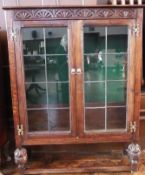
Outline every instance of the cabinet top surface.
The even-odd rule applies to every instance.
[[[4,6],[3,9],[6,10],[14,10],[29,9],[46,9],[57,8],[55,9],[59,8],[57,9],[62,8],[73,8],[71,9],[76,8],[145,8],[145,3],[144,5],[140,5],[134,4],[136,5],[98,5],[94,6],[90,5],[84,6],[77,6],[79,5],[73,6],[59,6],[61,5],[57,6],[21,6],[23,7],[17,6]]]

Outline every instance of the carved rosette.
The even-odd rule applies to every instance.
[[[117,10],[111,9],[98,9],[97,11],[98,17],[105,18],[114,18],[115,16],[115,11]]]
[[[37,9],[20,9],[14,10],[14,16],[15,20],[20,20],[18,21],[27,20],[37,20],[35,21],[44,20],[65,19],[93,19],[118,18],[129,18],[131,19],[136,18],[136,13],[137,15],[136,9],[124,8],[125,9],[115,8],[110,8],[112,9],[106,8],[97,8],[91,7],[93,8],[89,8],[85,7],[87,8],[55,8]]]
[[[133,13],[135,13],[135,11],[131,9],[120,9],[118,12],[119,16],[123,18],[132,18],[133,16],[137,16]]]
[[[139,161],[139,158],[141,153],[141,149],[139,145],[140,144],[135,143],[131,143],[128,147],[127,151],[128,155],[131,165],[131,171],[134,172],[137,170],[137,166]]]
[[[17,148],[14,153],[15,162],[18,166],[18,168],[24,168],[25,165],[27,161],[27,150],[24,148]]]

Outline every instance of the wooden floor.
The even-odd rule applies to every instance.
[[[97,159],[94,157],[87,157],[84,159],[80,159],[71,161],[69,160],[68,159],[65,163],[65,160],[61,160],[53,161],[47,165],[47,163],[42,161],[37,162],[37,161],[27,164],[27,168],[25,172],[27,174],[34,174],[35,170],[36,169],[42,168],[43,167],[46,171],[46,168],[49,168],[48,173],[45,171],[41,171],[41,169],[40,170],[37,174],[41,175],[45,175],[50,174],[52,175],[51,171],[52,171],[54,175],[53,167],[57,168],[59,171],[59,167],[61,169],[68,167],[68,171],[70,167],[75,169],[76,168],[85,166],[90,167],[96,165],[96,171],[88,173],[76,173],[71,171],[71,173],[57,173],[60,175],[75,175],[107,175],[129,175],[132,173],[128,172],[113,172],[108,173],[109,171],[105,173],[102,173],[97,170],[99,170],[97,167],[108,164],[108,167],[112,167],[112,169],[116,167],[120,168],[119,167],[120,165],[124,167],[127,166],[129,166],[128,162],[127,157],[123,157],[122,159],[114,158],[116,159],[110,159],[103,157],[105,158],[97,158]],[[20,175],[20,174],[12,165],[10,166],[6,165],[4,169],[0,171],[0,175]],[[145,175],[145,151],[143,151],[140,160],[138,172],[134,173],[134,175]]]

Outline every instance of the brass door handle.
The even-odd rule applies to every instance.
[[[74,68],[71,69],[71,74],[76,74],[76,69]]]
[[[71,69],[71,74],[76,74],[77,75],[82,73],[81,69],[79,68],[76,69],[74,68]]]
[[[77,69],[76,73],[79,74],[83,73],[82,72],[80,68],[77,68]]]

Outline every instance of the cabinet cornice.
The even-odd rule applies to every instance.
[[[29,21],[34,20],[32,21],[47,20],[68,19],[72,20],[73,19],[121,19],[132,19],[136,18],[137,14],[137,13],[136,9],[132,8],[96,8],[83,8],[79,7],[81,8],[55,8],[37,9],[15,9],[14,12],[14,19],[20,21]]]

